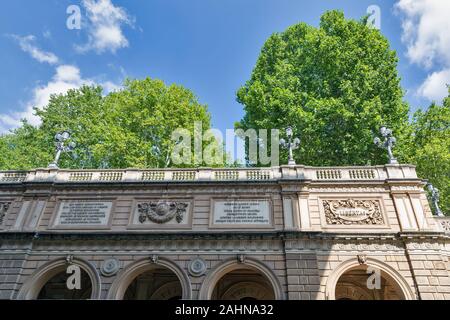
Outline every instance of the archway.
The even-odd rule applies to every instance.
[[[369,258],[365,264],[359,264],[355,258],[345,262],[339,267],[335,271],[329,278],[326,289],[328,299],[337,300],[408,300],[414,297],[410,287],[406,281],[398,272],[382,262]]]
[[[271,300],[275,299],[274,291],[269,282],[262,274],[255,270],[247,269],[238,269],[228,273],[221,278],[216,284],[211,297],[212,300]]]
[[[226,300],[264,300],[283,299],[284,296],[280,285],[277,278],[270,269],[258,261],[246,258],[244,262],[237,262],[234,258],[224,262],[211,271],[205,279],[199,293],[199,299]]]
[[[130,284],[125,292],[123,299],[126,300],[178,300],[182,298],[182,289],[181,284],[176,275],[168,269],[163,267],[157,267],[142,273],[135,278]]]
[[[125,268],[117,277],[111,286],[108,295],[108,299],[143,300],[164,300],[191,299],[191,286],[187,274],[173,262],[164,258],[153,259],[146,258],[135,262]]]
[[[26,279],[18,294],[18,299],[76,299],[99,299],[100,295],[100,278],[94,266],[87,262],[78,258],[74,258],[69,264],[65,258],[61,258],[56,260],[48,262],[39,268],[30,276]],[[66,281],[71,274],[66,273],[67,269],[69,265],[77,265],[80,269],[80,288],[68,289]]]
[[[67,286],[67,280],[70,275],[66,273],[66,271],[63,267],[63,269],[46,282],[39,292],[37,299],[52,299],[71,300],[75,300],[90,299],[92,292],[92,285],[91,281],[87,272],[80,268],[81,273],[80,276],[80,289],[73,289],[69,290]]]

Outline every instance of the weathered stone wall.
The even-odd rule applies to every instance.
[[[142,177],[158,177],[156,181],[141,181],[139,170],[127,170],[123,172],[59,171],[43,169],[26,173],[0,172],[0,203],[6,204],[0,227],[0,299],[35,298],[37,288],[53,268],[64,268],[71,259],[89,271],[96,288],[94,298],[109,299],[116,298],[122,282],[128,282],[127,273],[138,265],[142,270],[153,265],[172,268],[177,272],[185,289],[184,298],[195,299],[207,297],[222,273],[241,269],[254,270],[270,280],[278,299],[293,299],[310,300],[335,298],[336,283],[346,271],[366,267],[378,268],[401,289],[406,299],[450,299],[449,266],[449,230],[443,230],[446,220],[433,217],[423,188],[424,182],[416,177],[412,166],[394,166],[359,168],[307,168],[299,166],[266,169],[261,171],[232,170],[235,180],[217,181],[218,173],[207,169],[180,173],[164,171],[161,176],[157,170],[142,173]],[[270,224],[257,227],[250,225],[216,227],[211,224],[213,205],[217,199],[266,199],[270,205]],[[62,202],[69,200],[112,201],[111,219],[104,227],[70,228],[62,229],[55,226],[55,217]],[[133,216],[140,201],[157,201],[162,199],[189,203],[183,223],[174,222],[133,225]],[[358,200],[370,210],[377,208],[380,217],[375,222],[364,216],[353,221],[335,215],[329,222],[330,208],[336,201],[347,210]],[[112,276],[104,276],[101,271],[104,260],[115,257],[120,263],[120,270]],[[192,260],[199,257],[206,262],[206,272],[198,277],[190,273],[189,266]],[[177,176],[186,180],[169,180]]]

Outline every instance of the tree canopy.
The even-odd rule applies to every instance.
[[[199,103],[197,98],[190,90],[175,84],[168,86],[161,81],[148,78],[142,80],[126,80],[123,89],[103,96],[101,86],[84,86],[78,89],[69,90],[66,94],[53,95],[45,108],[36,111],[42,122],[39,126],[35,127],[25,122],[11,133],[0,137],[0,169],[26,169],[47,166],[54,158],[54,134],[63,130],[70,130],[74,141],[77,145],[74,156],[64,155],[60,162],[62,168],[93,168],[162,167],[173,166],[170,155],[175,143],[171,138],[172,132],[178,128],[184,128],[192,132],[195,120],[202,122],[203,130],[210,129],[210,116],[206,106]],[[178,166],[189,166],[189,164],[182,164]]]
[[[414,114],[411,124],[413,133],[408,146],[403,147],[408,162],[415,164],[418,175],[423,178],[428,179],[433,186],[438,188],[440,192],[440,207],[443,212],[450,214],[450,89],[449,96],[444,100],[442,105],[438,105],[434,103],[425,111],[419,110]]]
[[[365,18],[359,21],[346,19],[340,11],[329,11],[322,16],[318,28],[302,23],[289,27],[285,32],[273,34],[265,43],[249,80],[237,91],[237,100],[244,105],[245,116],[235,127],[242,129],[265,129],[293,127],[295,137],[301,137],[301,147],[293,152],[297,163],[319,166],[382,164],[387,163],[387,153],[373,144],[373,138],[378,135],[379,126],[385,125],[392,129],[399,142],[394,152],[400,162],[415,164],[420,177],[428,180],[441,191],[441,209],[450,215],[450,93],[441,105],[433,103],[426,111],[418,110],[409,120],[409,106],[403,99],[403,93],[397,71],[398,58],[385,37],[377,30],[368,26]],[[168,86],[159,80],[147,78],[143,80],[126,80],[122,89],[104,96],[100,86],[84,86],[61,95],[53,95],[45,108],[35,111],[42,121],[40,126],[33,126],[24,121],[22,126],[0,137],[0,169],[27,169],[47,166],[54,158],[54,133],[68,129],[77,145],[75,157],[63,156],[59,164],[65,168],[187,167],[204,165],[204,158],[197,163],[190,153],[191,163],[173,164],[170,154],[178,146],[171,134],[180,127],[194,133],[195,122],[201,122],[203,131],[210,129],[210,114],[190,90],[175,84]],[[219,150],[220,144],[210,135],[213,140],[202,145],[203,151]]]
[[[367,17],[359,21],[346,19],[341,11],[328,11],[322,17],[318,28],[301,23],[289,27],[286,31],[271,35],[264,45],[249,80],[237,91],[237,100],[244,105],[245,116],[234,126],[243,130],[293,127],[294,136],[301,138],[301,147],[293,152],[297,163],[319,166],[382,164],[387,162],[387,153],[374,145],[373,140],[379,133],[380,126],[385,125],[392,129],[398,142],[393,152],[400,162],[416,164],[419,177],[429,180],[441,193],[441,209],[450,215],[450,97],[445,100],[442,106],[433,104],[425,111],[418,111],[409,120],[409,106],[403,99],[404,93],[401,87],[397,69],[398,60],[395,51],[391,50],[387,39],[377,30],[367,25]],[[287,154],[281,154],[287,160]]]
[[[388,40],[377,30],[366,25],[365,19],[358,21],[345,19],[344,14],[338,11],[330,11],[322,15],[319,28],[300,23],[289,27],[285,32],[273,34],[264,44],[250,79],[237,93],[237,99],[244,105],[245,117],[235,126],[245,130],[249,128],[284,128],[291,125],[302,141],[301,147],[295,151],[295,157],[298,162],[307,165],[359,165],[381,163],[387,161],[385,153],[372,144],[373,138],[381,125],[386,125],[393,129],[398,138],[407,132],[408,106],[403,100],[403,93],[397,71],[397,57],[395,52],[389,48]]]

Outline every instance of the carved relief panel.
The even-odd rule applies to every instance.
[[[352,198],[336,198],[320,199],[320,202],[324,227],[351,228],[359,228],[388,227],[384,211],[383,203],[381,199],[367,198]]]
[[[327,224],[335,225],[337,224],[352,225],[350,224],[371,225],[384,224],[383,216],[380,208],[380,204],[378,200],[363,200],[348,199],[344,200],[322,200]]]
[[[140,199],[135,201],[135,203],[130,223],[129,228],[176,228],[191,227],[191,216],[192,204],[190,200],[166,199],[163,200],[159,199],[154,199],[148,200]]]

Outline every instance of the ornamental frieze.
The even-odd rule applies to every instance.
[[[177,223],[181,223],[185,217],[187,209],[189,204],[185,202],[169,201],[152,201],[148,202],[143,202],[138,204],[139,222],[143,223],[148,220],[154,223],[161,224],[167,223],[172,220],[176,221]]]
[[[378,200],[362,200],[348,199],[346,200],[323,200],[322,202],[325,214],[326,223],[330,225],[383,225],[384,223],[383,215],[380,208],[380,204]]]
[[[0,225],[2,225],[4,220],[5,215],[6,217],[6,212],[7,212],[10,206],[11,202],[0,202]]]

